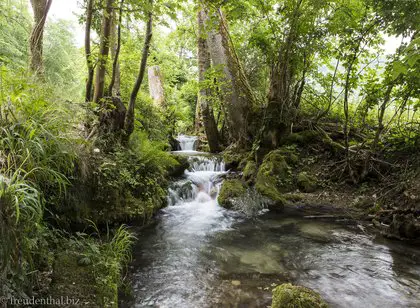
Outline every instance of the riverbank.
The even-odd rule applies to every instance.
[[[230,148],[223,155],[228,167],[232,172],[224,186],[226,192],[233,188],[228,187],[236,181],[236,190],[225,194],[231,198],[241,199],[249,189],[253,189],[267,199],[268,209],[276,211],[280,211],[287,207],[293,208],[309,216],[322,216],[326,218],[344,217],[350,219],[367,221],[379,230],[383,236],[416,243],[420,237],[420,189],[420,165],[414,156],[412,160],[395,153],[388,168],[384,170],[382,175],[371,176],[360,182],[352,182],[344,173],[342,156],[326,147],[323,140],[316,140],[309,143],[301,142],[299,138],[293,137],[294,142],[288,143],[274,150],[260,149],[255,152],[243,152]],[[225,200],[223,195],[219,202],[222,206],[231,207],[232,200]],[[400,163],[404,157],[404,166]]]

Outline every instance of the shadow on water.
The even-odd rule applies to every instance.
[[[343,222],[314,221],[290,214],[264,213],[251,218],[219,207],[215,199],[220,184],[219,175],[224,172],[224,167],[219,160],[208,157],[195,158],[196,165],[186,173],[183,179],[173,185],[169,193],[170,205],[157,216],[157,222],[141,232],[133,254],[134,259],[130,269],[133,282],[133,300],[122,303],[121,307],[265,307],[271,304],[271,290],[276,284],[291,282],[312,288],[320,293],[332,307],[420,307],[420,249],[369,235],[356,225]]]

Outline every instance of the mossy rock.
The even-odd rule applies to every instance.
[[[238,152],[232,149],[223,152],[222,156],[225,163],[227,169],[230,170],[238,170],[240,167],[241,162],[245,159],[246,159],[247,153],[245,152]]]
[[[232,208],[233,206],[233,200],[245,194],[246,193],[246,189],[243,183],[239,180],[235,179],[230,179],[232,180],[225,180],[222,185],[218,198],[218,203],[223,207],[228,208]]]
[[[272,301],[272,308],[315,308],[320,307],[324,308],[329,307],[324,301],[319,294],[312,290],[301,286],[294,286],[288,282],[287,284],[283,284],[275,288],[272,292],[273,296]]]
[[[252,160],[248,160],[243,170],[243,179],[247,181],[252,181],[255,177],[257,173],[258,169],[256,162]]]
[[[306,172],[300,172],[297,177],[297,182],[298,188],[302,191],[307,193],[314,192],[317,188],[317,181],[315,177],[311,175],[310,175]]]
[[[289,165],[295,165],[299,162],[299,158],[297,154],[296,153],[296,148],[293,146],[284,146],[276,150],[276,153],[283,155],[286,161]]]
[[[284,193],[293,189],[293,184],[291,171],[284,154],[279,150],[275,150],[266,155],[258,171],[255,183],[255,187],[260,194],[268,198],[272,201],[271,206],[269,203],[269,209],[283,209],[286,202],[282,195]]]
[[[183,155],[173,155],[173,156],[177,162],[177,164],[171,167],[168,171],[168,175],[172,177],[179,177],[183,175],[185,170],[188,169],[189,166],[188,157]]]

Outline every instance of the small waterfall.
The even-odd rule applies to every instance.
[[[173,183],[170,187],[168,193],[168,206],[181,205],[186,202],[201,201],[214,201],[216,204],[216,199],[219,192],[222,179],[221,177],[225,172],[225,165],[222,159],[216,156],[200,155],[192,155],[188,157],[190,165],[189,169],[185,171],[184,178]]]
[[[194,136],[179,135],[176,139],[179,143],[182,152],[183,151],[196,151],[198,137]]]
[[[189,159],[190,166],[190,170],[188,170],[193,172],[202,171],[206,171],[221,172],[225,171],[225,164],[222,159],[221,157],[211,156],[190,156]]]

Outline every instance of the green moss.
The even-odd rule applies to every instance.
[[[309,193],[309,192],[313,192],[316,190],[317,186],[316,182],[316,178],[310,175],[306,172],[300,172],[297,177],[297,183],[298,187],[301,191]]]
[[[185,170],[188,169],[189,165],[188,158],[187,156],[179,155],[173,155],[177,163],[169,168],[168,173],[169,176],[174,177],[178,177],[182,176]]]
[[[296,147],[293,145],[290,146],[284,146],[275,151],[278,152],[276,153],[283,155],[283,156],[288,164],[292,165],[296,165],[299,161],[299,158],[297,154],[296,153]]]
[[[288,164],[284,155],[280,150],[275,150],[266,155],[258,171],[255,183],[255,187],[260,194],[272,200],[275,207],[283,207],[285,204],[285,200],[281,194],[290,191],[293,187],[291,173],[291,169]]]
[[[287,201],[296,202],[303,200],[303,196],[301,194],[295,193],[288,193],[283,195],[284,197]]]
[[[294,286],[289,283],[287,284],[283,284],[277,287],[273,291],[272,308],[305,308],[328,307],[319,294],[307,288],[299,286]]]
[[[293,144],[306,145],[311,142],[315,140],[320,140],[320,134],[316,131],[310,130],[306,130],[308,131],[304,131],[297,133],[293,133],[289,135],[283,140],[282,139],[282,144]]]
[[[244,159],[246,159],[247,153],[245,152],[239,152],[233,149],[231,149],[223,152],[222,156],[225,163],[227,169],[237,170]]]
[[[242,195],[246,193],[246,189],[243,183],[239,180],[234,179],[232,180],[225,180],[222,185],[218,198],[218,203],[222,206],[226,208],[232,208],[233,204],[232,202],[234,198],[240,197]]]
[[[251,180],[256,176],[258,170],[257,168],[257,164],[252,160],[248,160],[243,170],[243,179],[248,180],[246,181]]]

